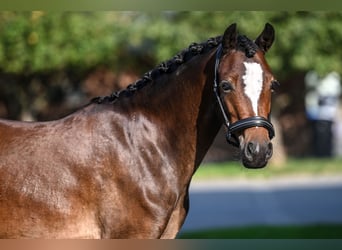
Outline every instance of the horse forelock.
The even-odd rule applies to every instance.
[[[250,58],[253,57],[259,48],[258,47],[254,42],[244,35],[239,35],[237,41],[238,49],[244,52],[245,52],[246,57]]]
[[[223,36],[219,36],[210,38],[206,41],[202,43],[193,43],[170,59],[161,63],[155,68],[151,70],[146,73],[139,79],[135,82],[129,85],[124,89],[114,92],[110,96],[97,97],[93,98],[90,102],[99,104],[104,103],[114,103],[119,97],[124,96],[129,96],[138,90],[155,80],[161,75],[168,74],[173,72],[181,65],[187,62],[191,59],[200,54],[203,54],[218,46],[221,42]]]

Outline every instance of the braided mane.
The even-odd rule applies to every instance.
[[[199,43],[193,43],[186,49],[177,54],[171,59],[161,63],[155,68],[144,74],[141,79],[139,79],[135,82],[129,85],[125,89],[114,92],[111,95],[102,97],[97,97],[92,99],[91,102],[100,104],[103,103],[112,103],[116,101],[120,96],[129,96],[138,90],[139,90],[163,74],[173,73],[179,66],[185,63],[195,56],[206,52],[220,44],[222,37],[218,35],[218,37],[208,39],[206,42],[198,44]]]
[[[185,63],[195,56],[201,54],[205,53],[212,49],[220,44],[222,40],[222,36],[218,36],[213,38],[209,38],[206,42],[200,43],[194,43],[190,44],[188,48],[175,55],[172,59],[166,61],[161,63],[155,68],[146,73],[139,79],[133,83],[128,85],[126,88],[115,92],[108,96],[96,97],[91,100],[91,103],[114,103],[119,97],[124,96],[130,96],[145,86],[149,83],[158,78],[160,75],[174,72],[179,66]],[[238,49],[244,52],[247,57],[253,57],[256,52],[258,48],[256,44],[251,40],[245,36],[239,35],[237,39]]]
[[[246,57],[250,58],[254,56],[254,55],[258,49],[258,47],[254,42],[244,35],[239,35],[237,40],[238,44],[238,49],[244,52],[245,52]]]

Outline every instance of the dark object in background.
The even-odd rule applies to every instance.
[[[313,120],[311,121],[312,129],[312,138],[313,142],[312,147],[312,152],[315,157],[329,157],[333,156],[333,136],[332,129],[333,123],[332,121],[322,120]]]
[[[306,98],[306,109],[307,117],[310,122],[312,129],[312,152],[314,157],[329,157],[333,156],[333,126],[336,119],[337,112],[339,105],[339,97],[341,93],[340,78],[339,74],[336,72],[331,72],[323,78],[320,78],[316,72],[312,71],[307,73],[305,80],[307,89]]]

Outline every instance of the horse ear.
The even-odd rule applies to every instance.
[[[272,25],[268,23],[266,23],[264,29],[260,35],[259,35],[255,41],[255,42],[261,50],[265,53],[269,50],[272,45],[273,42],[275,37],[275,33],[274,29]]]
[[[236,48],[237,44],[237,27],[236,23],[233,23],[226,29],[223,36],[222,41],[223,54],[227,53],[230,50]]]

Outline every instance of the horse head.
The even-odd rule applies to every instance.
[[[274,128],[269,120],[271,108],[271,98],[273,90],[278,84],[269,67],[264,57],[265,54],[271,46],[274,40],[274,31],[273,26],[267,23],[264,29],[254,42],[247,37],[238,34],[236,24],[232,24],[226,29],[216,53],[214,90],[227,127],[227,138],[228,142],[240,148],[241,152],[242,161],[245,167],[252,168],[260,168],[265,166],[272,155],[273,151],[271,140],[274,135]]]

